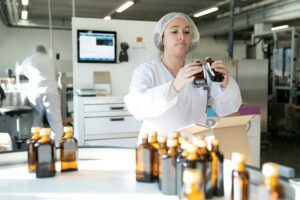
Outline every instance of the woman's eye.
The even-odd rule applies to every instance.
[[[187,34],[190,34],[190,31],[186,31],[183,33]]]
[[[178,32],[179,31],[173,31],[170,33],[174,33],[174,34]]]

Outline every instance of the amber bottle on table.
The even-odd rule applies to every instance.
[[[35,172],[36,170],[36,152],[35,143],[39,140],[40,136],[39,137],[40,127],[32,127],[31,130],[31,134],[32,134],[31,138],[27,140],[27,148],[28,166],[28,171],[31,172]]]
[[[168,139],[167,142],[168,151],[167,154],[163,155],[162,160],[162,181],[161,183],[162,193],[168,195],[176,195],[177,193],[176,171],[176,165],[177,149],[176,151],[177,145],[177,140],[175,139]]]
[[[185,169],[183,173],[183,181],[184,185],[180,193],[182,193],[181,198],[179,199],[186,200],[205,200],[205,196],[203,191],[199,188],[199,186],[201,182],[201,173],[199,170],[195,169],[187,168],[189,169]]]
[[[38,178],[51,177],[55,176],[56,171],[55,164],[55,142],[50,138],[51,130],[50,128],[44,128],[40,130],[40,139],[35,143],[36,153],[36,177]]]
[[[207,66],[207,70],[211,80],[214,82],[222,82],[224,79],[224,77],[222,73],[216,71],[215,68],[211,68],[212,64],[215,61],[210,57],[206,57],[206,64],[208,64],[208,66],[206,65]]]
[[[248,200],[249,196],[249,174],[247,170],[246,171],[245,161],[246,159],[244,155],[239,153],[234,152],[233,154],[232,152],[232,161],[235,166],[232,172],[231,194],[231,200]]]
[[[167,152],[167,136],[162,136],[158,138],[159,145],[158,154],[158,186],[161,191],[162,170],[162,156],[166,154]]]
[[[61,167],[61,171],[64,172],[70,171],[74,171],[78,170],[78,143],[77,139],[73,137],[73,128],[69,126],[68,127],[64,127],[64,136],[61,141],[60,144],[60,149]]]
[[[210,153],[207,148],[207,142],[204,140],[199,139],[198,141],[197,139],[197,144],[198,148],[197,151],[199,161],[200,161],[197,167],[197,168],[203,172],[203,177],[202,181],[204,185],[204,190],[206,199],[212,198],[213,197],[212,178],[211,180],[212,174],[212,158]]]
[[[217,141],[216,139],[211,142],[211,147],[212,147],[211,151],[212,163],[212,177],[211,175],[212,181],[213,195],[216,196],[221,197],[219,196],[224,196],[224,182],[223,184],[224,179],[223,168],[224,156],[222,152],[220,152],[219,147],[220,143],[218,139]]]
[[[182,151],[181,154],[178,154],[176,160],[176,172],[177,188],[177,192],[178,198],[181,198],[181,194],[180,192],[182,189],[183,183],[183,179],[184,163],[186,162],[186,158],[187,158],[189,154],[187,148],[189,146],[189,142],[187,141],[182,141],[181,143],[181,147]]]
[[[258,199],[261,200],[281,200],[285,199],[285,196],[283,186],[280,184],[279,179],[279,165],[269,162],[271,163],[267,163],[263,164],[262,171],[263,176],[264,174],[264,180],[259,188],[259,195]]]
[[[156,179],[154,179],[153,170],[153,158],[152,153],[153,155],[153,149],[152,145],[148,143],[148,134],[143,134],[142,137],[142,143],[137,146],[136,149],[136,181],[141,182],[152,182]]]
[[[154,178],[157,179],[158,177],[158,154],[159,144],[157,140],[157,135],[158,135],[156,131],[152,131],[150,134],[149,139],[149,144],[152,145],[153,149],[152,150],[153,164],[152,162],[153,166],[152,166]]]

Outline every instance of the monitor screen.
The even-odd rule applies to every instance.
[[[103,31],[81,30],[77,30],[78,50],[78,62],[81,63],[116,63],[117,60],[116,55],[117,37],[117,33],[113,31]]]

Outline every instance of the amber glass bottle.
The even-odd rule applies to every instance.
[[[158,186],[161,191],[162,170],[162,156],[166,154],[167,154],[167,136],[162,136],[160,137],[159,137],[158,141],[159,141],[158,158]]]
[[[197,167],[197,168],[203,172],[203,178],[204,190],[206,199],[212,198],[213,196],[212,181],[211,176],[212,178],[212,158],[210,153],[207,148],[207,142],[204,140],[197,140],[197,144],[198,148],[197,150],[199,161],[200,161]]]
[[[210,68],[212,64],[215,61],[212,58],[208,57],[206,59],[206,63],[209,64],[208,69],[209,72],[208,73],[210,77],[213,82],[222,82],[224,79],[224,77],[222,73],[218,72],[213,68]]]
[[[55,145],[54,141],[50,139],[51,129],[49,128],[42,128],[40,132],[40,136],[41,138],[35,143],[36,153],[36,177],[38,178],[51,177],[55,176],[56,171],[55,164]]]
[[[232,160],[235,166],[235,167],[232,172],[231,194],[231,200],[248,200],[249,196],[249,175],[247,169],[246,171],[245,162],[245,156],[242,154],[234,152],[233,154],[232,152]]]
[[[152,145],[153,149],[152,153],[153,161],[153,167],[152,165],[153,170],[153,174],[155,179],[159,178],[158,177],[158,154],[159,144],[157,140],[157,133],[158,132],[154,131],[150,133],[149,139],[149,143]]]
[[[195,169],[185,169],[183,175],[183,179],[184,185],[182,189],[182,198],[180,199],[185,200],[205,200],[205,196],[203,191],[199,188],[199,186],[201,182],[201,173],[199,170]]]
[[[168,149],[168,150],[167,154],[163,155],[162,162],[162,181],[161,185],[162,189],[162,193],[168,195],[176,195],[177,193],[176,171],[176,161],[177,153],[176,149],[177,145],[177,140],[173,139],[168,139],[167,143]]]
[[[73,128],[68,126],[69,127],[64,127],[64,136],[62,139],[60,143],[60,149],[61,167],[61,171],[64,172],[70,171],[74,171],[78,170],[78,143],[77,139],[73,137]]]
[[[179,155],[180,154],[181,154],[183,150],[181,146],[183,142],[184,142],[188,141],[187,137],[180,136],[178,139],[177,151]]]
[[[278,176],[279,178],[279,167],[277,164],[273,163],[266,163],[263,165],[262,172],[265,178],[259,189],[259,199],[262,200],[281,200],[285,199],[285,196],[283,188],[279,181]]]
[[[31,138],[27,140],[27,148],[28,166],[28,171],[31,172],[35,172],[36,170],[36,150],[34,146],[37,141],[38,141],[40,137],[39,136],[40,127],[32,127],[31,130],[32,137]]]
[[[180,194],[180,192],[182,188],[183,184],[183,178],[184,164],[188,155],[187,146],[189,145],[187,141],[181,141],[181,147],[182,151],[181,154],[178,154],[176,160],[176,171],[177,189],[177,194],[180,199],[181,192]]]
[[[193,83],[195,87],[200,87],[206,85],[205,71],[202,64],[199,60],[195,60],[197,61],[193,61],[200,64],[198,65],[204,69],[200,72],[194,75],[195,79],[194,77]]]
[[[211,150],[212,164],[212,181],[213,195],[220,197],[220,196],[224,196],[224,184],[223,182],[224,178],[223,169],[224,155],[220,152],[219,148],[219,144],[220,144],[219,140],[213,140],[211,144],[212,148]]]
[[[153,167],[152,169],[153,163],[153,158],[152,154],[153,148],[148,142],[148,134],[143,134],[142,137],[142,143],[137,146],[136,149],[136,180],[139,182],[152,182],[155,180],[153,174]]]

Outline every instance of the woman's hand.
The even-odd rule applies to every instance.
[[[224,88],[228,85],[229,79],[229,75],[227,66],[225,65],[223,61],[219,60],[218,61],[214,61],[212,64],[212,68],[216,69],[214,70],[221,73],[222,73],[224,77],[224,79],[221,83],[222,87]]]
[[[192,82],[194,79],[194,75],[202,71],[202,69],[204,68],[200,67],[200,62],[195,61],[192,63],[190,63],[181,68],[178,72],[173,82],[173,86],[176,91],[179,92],[187,85],[185,84]]]

